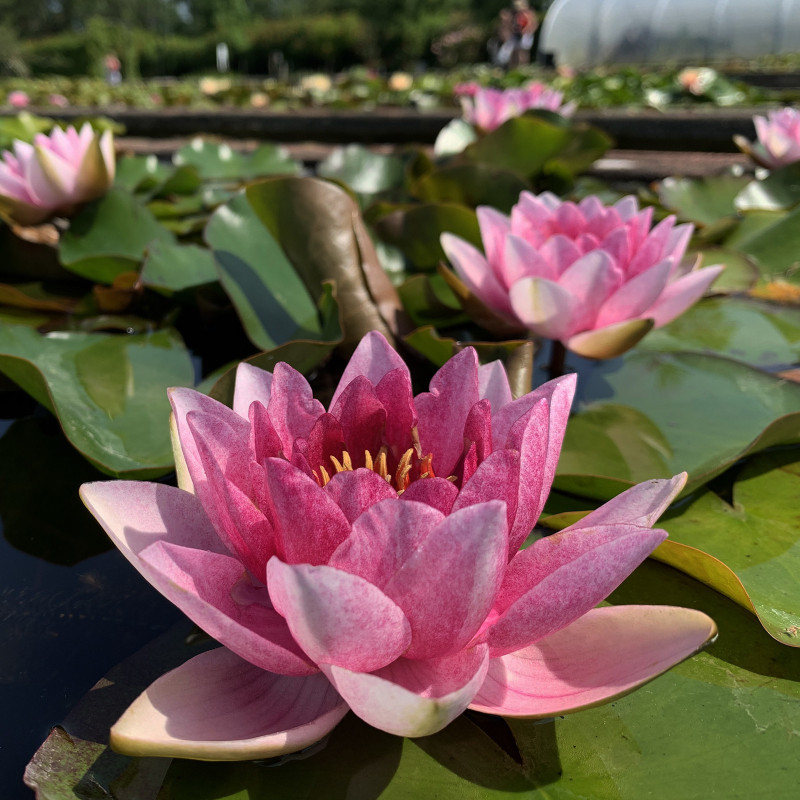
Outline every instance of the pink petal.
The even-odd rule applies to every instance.
[[[484,681],[488,667],[488,652],[483,646],[479,646],[450,657],[426,661],[401,659],[373,674],[356,673],[336,666],[323,665],[323,670],[329,679],[356,714],[370,725],[395,735],[413,737],[430,735],[442,729],[465,710]]]
[[[443,514],[449,514],[459,493],[455,485],[444,478],[434,477],[415,481],[401,495],[402,501],[414,501],[426,504],[436,509]]]
[[[603,703],[628,693],[697,652],[717,635],[714,621],[701,612],[683,608],[655,606],[612,606],[589,611],[566,628],[525,649],[491,660],[486,680],[469,707],[479,711],[511,717],[537,718],[556,716]]]
[[[53,153],[38,146],[35,151],[36,155],[26,164],[26,179],[34,196],[38,199],[39,203],[50,208],[56,208],[70,201],[75,178],[75,168]]]
[[[654,304],[666,286],[673,264],[670,259],[666,259],[647,269],[621,286],[603,302],[595,321],[594,327],[599,328],[614,324],[629,319],[638,317]]]
[[[506,313],[510,312],[506,291],[496,277],[483,254],[472,245],[460,238],[450,233],[442,233],[440,239],[441,245],[455,271],[472,293],[493,309]]]
[[[669,216],[657,224],[650,232],[633,256],[628,267],[628,273],[630,277],[637,275],[656,263],[662,260],[670,254],[667,250],[667,244],[674,227],[675,217]]]
[[[397,460],[410,448],[413,447],[412,430],[418,423],[414,402],[412,385],[409,370],[405,367],[388,371],[380,380],[375,388],[376,396],[386,411],[384,434],[384,442]]]
[[[317,672],[292,637],[284,619],[271,608],[258,602],[243,606],[234,600],[232,594],[243,573],[241,564],[232,557],[160,541],[143,550],[139,556],[139,571],[167,598],[208,634],[245,659],[263,669],[286,675],[308,675]]]
[[[393,487],[388,482],[375,472],[367,469],[360,469],[352,471],[345,471],[334,475],[324,488],[342,511],[348,522],[352,524],[363,513],[373,506],[385,499],[397,499],[397,494]]]
[[[321,481],[323,477],[320,466],[330,475],[336,470],[332,457],[341,463],[343,456],[343,452],[346,448],[344,432],[339,421],[333,414],[323,413],[317,419],[308,436],[307,440],[298,439],[295,443],[294,461],[297,453],[302,452],[305,458],[309,476],[314,475]]]
[[[311,478],[282,459],[268,459],[265,463],[267,490],[271,502],[275,528],[276,550],[282,559],[290,563],[325,564],[336,548],[349,534],[350,526],[344,514],[331,496]]]
[[[365,453],[376,454],[381,446],[387,418],[387,411],[376,395],[375,388],[365,376],[357,376],[343,391],[331,409],[331,414],[339,420],[343,433],[346,448],[351,457],[353,466],[357,468],[365,466]]]
[[[282,444],[269,416],[267,409],[260,401],[256,400],[251,403],[247,414],[250,424],[249,448],[251,457],[256,463],[261,464],[266,458],[286,456],[282,450]]]
[[[507,237],[502,262],[502,282],[507,290],[518,280],[525,277],[538,277],[556,281],[560,272],[530,243],[521,237],[513,234]]]
[[[513,400],[506,371],[501,361],[497,360],[480,366],[478,371],[479,385],[479,398],[490,400],[492,415],[496,416],[501,409]]]
[[[194,390],[185,388],[172,388],[167,391],[173,410],[175,425],[182,455],[196,492],[199,484],[201,493],[205,482],[205,473],[194,437],[187,423],[187,415],[194,410],[212,415],[228,425],[231,430],[232,442],[236,450],[247,450],[250,433],[249,423],[226,406],[213,399]]]
[[[348,706],[322,674],[303,677],[277,675],[258,668],[222,647],[200,654],[159,678],[138,697],[111,729],[111,746],[118,752],[130,755],[192,758],[206,760],[241,760],[272,757],[301,750],[325,736],[348,711]]]
[[[250,405],[256,401],[260,402],[264,407],[268,407],[273,377],[272,373],[241,361],[237,368],[233,404],[233,410],[243,418],[249,418]]]
[[[364,336],[351,357],[349,362],[343,373],[332,399],[329,408],[333,408],[343,390],[358,376],[363,375],[374,385],[378,384],[385,374],[393,370],[400,369],[408,373],[408,369],[403,360],[394,350],[380,333],[373,331]]]
[[[548,239],[539,249],[542,256],[551,266],[557,275],[561,275],[565,270],[581,257],[582,253],[577,247],[571,239],[561,234],[556,234]]]
[[[724,265],[714,265],[697,270],[669,284],[656,303],[643,313],[648,317],[654,319],[656,328],[663,326],[681,314],[690,306],[700,299],[724,268]]]
[[[477,217],[486,258],[493,272],[498,279],[501,277],[497,268],[502,264],[505,238],[509,234],[511,227],[509,217],[489,206],[479,206],[476,210]]]
[[[278,362],[274,368],[270,399],[267,409],[275,429],[281,441],[284,454],[289,455],[293,450],[293,445],[296,438],[306,439],[316,420],[324,411],[322,404],[314,398],[311,388],[303,375],[284,362]]]
[[[429,534],[444,518],[443,513],[430,506],[411,501],[401,501],[389,499],[376,504],[364,512],[354,523],[350,535],[331,556],[330,566],[358,575],[382,590],[415,551],[419,549]]]
[[[468,643],[479,629],[491,609],[507,560],[508,547],[505,504],[494,500],[454,512],[433,529],[384,587],[384,592],[402,608],[411,626],[412,640],[405,654],[409,659],[429,659],[455,654]]]
[[[418,424],[419,436],[423,455],[433,453],[433,468],[436,475],[446,478],[451,475],[462,453],[464,424],[471,409],[478,401],[478,360],[474,349],[467,348],[454,356],[439,369],[430,382],[430,391],[416,396],[415,403],[419,420]]]
[[[604,302],[624,282],[624,273],[608,254],[601,250],[595,250],[584,255],[563,272],[559,280],[559,285],[577,299],[578,307],[572,321],[573,330],[584,330],[594,326],[598,311]]]
[[[655,479],[638,484],[623,492],[568,527],[573,531],[591,527],[621,523],[646,527],[652,527],[670,504],[678,495],[686,484],[688,474],[683,472],[670,479]]]
[[[546,338],[559,339],[569,337],[575,327],[574,321],[581,312],[579,300],[557,283],[542,278],[523,278],[510,287],[509,298],[514,312],[521,322],[537,334]]]
[[[664,531],[647,529],[632,525],[617,524],[572,530],[567,529],[557,534],[540,539],[528,548],[517,553],[509,564],[495,605],[501,616],[478,638],[489,643],[493,657],[506,654],[539,640],[567,626],[606,597],[667,537]]]
[[[287,565],[274,556],[267,566],[267,581],[271,598],[276,610],[284,616],[294,638],[317,664],[332,664],[360,672],[374,670],[389,664],[406,651],[411,641],[411,629],[403,611],[377,587],[362,578],[329,566],[312,566],[305,564]]]

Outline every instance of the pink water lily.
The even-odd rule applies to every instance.
[[[489,87],[482,87],[472,82],[458,85],[453,89],[461,102],[464,120],[484,131],[492,131],[511,118],[518,116],[530,109],[545,109],[569,118],[574,112],[576,107],[575,103],[563,104],[563,94],[539,82],[532,82],[524,87],[501,90]]]
[[[83,500],[127,558],[154,586],[224,646],[199,655],[154,682],[112,727],[111,745],[120,752],[218,760],[263,757],[296,751],[324,737],[350,709],[370,725],[401,736],[424,736],[438,731],[467,708],[506,716],[545,717],[593,705],[628,692],[696,651],[714,635],[714,622],[698,611],[667,607],[595,607],[667,534],[650,527],[682,486],[685,476],[637,485],[570,527],[520,550],[540,513],[554,473],[574,389],[574,377],[560,378],[514,401],[500,363],[479,366],[475,352],[468,348],[447,362],[432,379],[429,391],[413,397],[408,367],[378,333],[368,334],[358,346],[326,411],[301,375],[281,362],[271,374],[244,364],[238,368],[233,410],[188,388],[171,391],[180,488],[141,482],[100,482],[82,486]]]
[[[479,207],[477,213],[484,249],[483,253],[464,240],[448,232],[441,235],[441,244],[451,264],[471,292],[508,324],[563,343],[570,350],[589,358],[610,358],[621,354],[638,342],[651,328],[664,326],[700,298],[723,269],[721,264],[700,269],[699,260],[691,264],[682,260],[693,229],[692,225],[676,225],[672,215],[651,228],[652,208],[639,209],[636,197],[628,196],[609,207],[592,195],[575,204],[547,192],[537,195],[524,191],[509,216],[489,207]]]
[[[8,220],[25,225],[37,224],[56,214],[71,214],[81,204],[97,198],[105,194],[113,182],[115,171],[113,135],[109,130],[98,136],[87,122],[79,131],[70,126],[65,129],[55,127],[50,135],[37,134],[32,144],[18,140],[14,140],[13,151],[3,151],[0,163],[0,214]]]
[[[789,106],[778,110],[768,112],[767,116],[755,115],[753,119],[757,136],[757,142],[751,142],[743,137],[734,137],[738,145],[756,161],[769,169],[776,169],[800,161],[800,110]]]

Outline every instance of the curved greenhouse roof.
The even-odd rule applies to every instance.
[[[583,66],[620,63],[678,63],[718,61],[800,51],[800,0],[555,0],[544,19],[539,49],[541,54],[554,59],[556,64]]]

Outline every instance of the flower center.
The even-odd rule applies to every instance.
[[[402,455],[393,474],[389,472],[387,462],[387,449],[383,446],[374,458],[370,452],[365,451],[365,467],[381,476],[388,483],[400,494],[409,486],[412,481],[435,476],[432,466],[433,454],[420,458],[416,457],[414,448],[410,448]],[[313,474],[319,486],[324,486],[332,479],[330,475],[354,469],[350,454],[346,450],[342,452],[341,460],[331,455],[332,468],[330,472],[321,464],[317,470],[313,470]],[[454,475],[447,480],[456,480]]]

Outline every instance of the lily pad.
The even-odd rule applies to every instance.
[[[698,303],[665,327],[651,332],[638,346],[639,350],[675,351],[680,350],[720,354],[762,368],[774,370],[800,362],[800,319],[796,311],[769,304],[741,298],[708,298]]]
[[[359,198],[362,207],[367,205],[375,196],[382,192],[403,185],[405,175],[403,159],[395,155],[373,152],[362,145],[352,144],[334,150],[317,166],[317,174],[321,177],[338,180],[351,188]]]
[[[800,207],[797,207],[767,227],[756,232],[752,235],[737,240],[735,246],[754,259],[759,266],[763,277],[773,281],[777,278],[796,284],[800,283]]]
[[[114,188],[98,201],[87,205],[72,221],[70,227],[61,238],[60,255],[62,264],[73,272],[94,281],[111,284],[118,275],[137,269],[149,245],[156,240],[169,244],[175,241],[173,234],[157,222],[153,214],[128,192],[122,189]]]
[[[720,357],[687,352],[661,353],[631,352],[625,358],[595,366],[579,382],[578,413],[569,421],[555,485],[558,490],[600,499],[609,499],[627,485],[656,477],[668,477],[684,470],[690,474],[686,492],[709,481],[743,456],[775,445],[800,443],[800,385],[787,382],[744,364]]]
[[[169,415],[167,387],[193,385],[194,372],[188,352],[177,334],[168,330],[136,335],[110,335],[94,333],[60,332],[42,336],[25,326],[6,325],[0,328],[0,370],[56,415],[70,443],[101,471],[116,477],[154,478],[170,472],[173,467],[172,451],[166,421]]]
[[[751,181],[735,198],[735,205],[737,209],[742,211],[759,209],[764,210],[787,210],[800,203],[800,163],[795,163],[769,173],[764,179]]]
[[[666,178],[657,185],[657,191],[660,202],[668,209],[674,212],[683,220],[691,221],[700,226],[709,226],[726,216],[736,215],[737,211],[735,199],[751,180],[746,176],[723,175],[704,178]]]
[[[786,644],[800,648],[800,521],[797,508],[800,489],[800,453],[793,449],[759,455],[748,461],[735,480],[730,504],[710,490],[705,490],[687,506],[683,505],[665,516],[658,524],[670,532],[670,538],[657,549],[654,556],[706,583],[755,613],[770,635]]]
[[[447,259],[440,243],[440,237],[443,232],[451,232],[465,239],[477,247],[482,247],[482,241],[475,211],[457,203],[427,203],[406,209],[397,209],[372,222],[376,232],[381,239],[401,249],[411,263],[418,270],[434,270],[440,261]]]
[[[290,158],[284,148],[270,144],[261,145],[257,150],[248,155],[236,152],[227,144],[210,142],[198,137],[177,151],[173,157],[173,162],[180,167],[186,165],[195,167],[202,179],[211,180],[241,181],[270,175],[287,174],[297,174],[301,171],[299,163]]]
[[[440,158],[447,157],[459,154],[470,144],[476,141],[478,137],[474,127],[460,118],[456,118],[447,123],[438,134],[434,144],[434,155]]]
[[[181,245],[156,241],[150,247],[142,268],[141,278],[144,285],[173,292],[178,291],[218,280],[218,273],[213,254],[208,249],[195,245]]]

